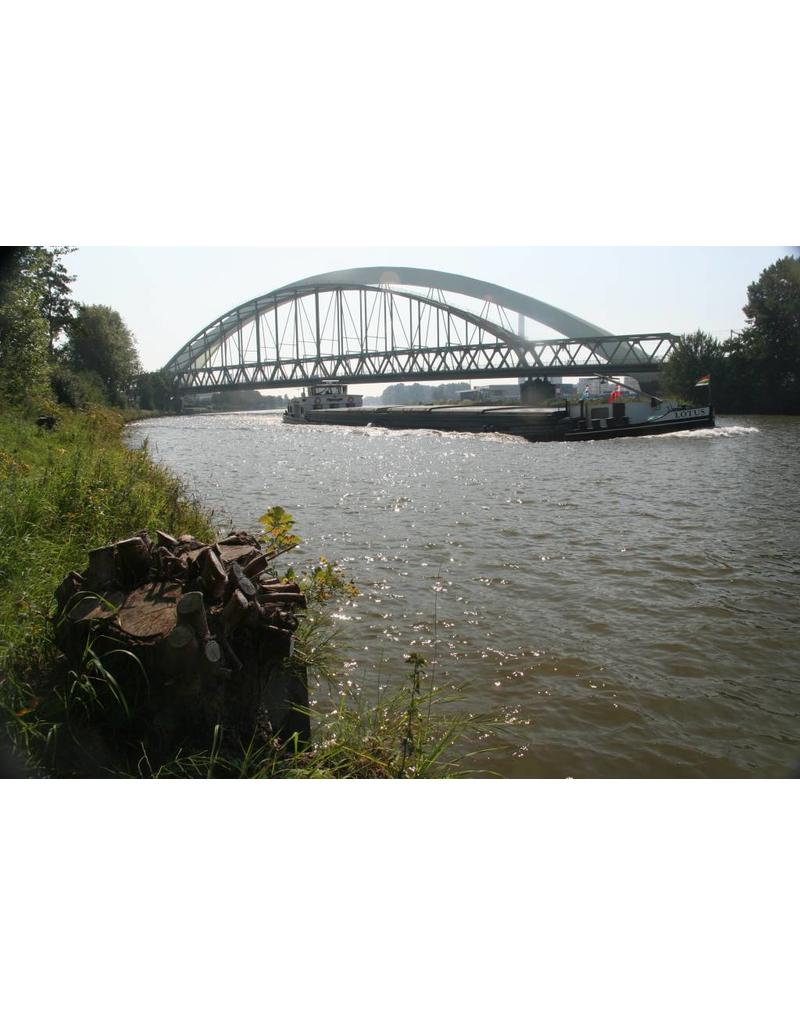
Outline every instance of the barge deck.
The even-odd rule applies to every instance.
[[[590,408],[586,407],[582,415],[571,414],[574,410],[554,409],[539,409],[515,406],[392,406],[310,410],[304,415],[307,423],[346,426],[377,426],[392,429],[421,429],[468,432],[496,432],[516,435],[531,441],[561,441],[598,440],[714,427],[714,416],[712,407],[676,407],[658,411],[647,419],[626,415],[633,403],[620,403],[606,409],[607,415],[595,416],[601,410]]]

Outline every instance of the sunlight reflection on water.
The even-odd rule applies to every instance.
[[[255,530],[266,507],[280,503],[295,516],[304,543],[294,562],[300,566],[322,554],[341,561],[363,593],[339,613],[339,648],[348,665],[345,676],[367,690],[405,675],[404,654],[418,648],[435,664],[437,684],[463,686],[466,707],[514,722],[488,764],[502,774],[528,776],[785,775],[800,755],[796,586],[800,572],[800,461],[797,457],[800,421],[789,418],[722,418],[718,428],[654,437],[574,444],[535,444],[503,435],[286,425],[276,415],[240,413],[142,421],[129,428],[133,444],[148,436],[153,454],[181,475],[221,522]]]

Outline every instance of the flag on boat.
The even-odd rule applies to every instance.
[[[710,375],[705,375],[696,382],[695,387],[706,386],[710,386]]]

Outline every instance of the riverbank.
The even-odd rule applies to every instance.
[[[83,413],[60,412],[55,430],[37,428],[31,416],[0,414],[0,713],[6,719],[2,726],[13,748],[12,759],[21,775],[53,775],[47,756],[55,734],[69,730],[70,698],[58,673],[59,655],[53,644],[48,616],[53,609],[53,591],[69,570],[85,565],[87,550],[147,528],[212,540],[215,532],[207,512],[188,495],[180,479],[151,460],[145,446],[133,450],[122,442],[125,422],[133,419],[106,408]],[[220,758],[211,736],[208,750],[176,751],[169,763],[153,764],[143,757],[137,774],[152,777],[398,777],[454,774],[459,767],[445,758],[446,749],[462,724],[457,716],[435,714],[439,696],[424,692],[424,666],[414,664],[407,684],[374,707],[345,697],[323,714],[314,713],[314,746],[290,758],[275,751],[247,751],[240,759]],[[325,658],[319,648],[319,629],[325,614],[318,609],[302,627],[297,654],[313,670],[324,676]],[[122,775],[121,766],[110,763],[97,770],[99,775]],[[50,699],[52,687],[61,694],[58,701]]]

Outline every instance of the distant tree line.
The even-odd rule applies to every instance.
[[[789,256],[781,259],[763,271],[758,279],[747,288],[747,302],[743,308],[747,321],[745,330],[722,341],[700,330],[681,338],[664,369],[664,386],[666,390],[688,400],[702,401],[701,393],[695,389],[696,382],[706,374],[711,376],[711,400],[719,412],[777,414],[800,414],[800,259]]]
[[[183,408],[187,409],[212,410],[217,413],[230,413],[245,412],[249,410],[270,409],[286,409],[289,402],[289,394],[263,394],[259,391],[251,389],[244,389],[240,391],[216,391],[212,394],[196,398],[190,395],[183,400]]]
[[[407,384],[398,383],[390,385],[384,389],[377,404],[392,405],[435,404],[458,400],[459,392],[469,390],[469,383],[449,383],[441,385],[429,385],[417,383]]]
[[[98,403],[166,411],[173,406],[172,379],[163,370],[143,373],[134,337],[119,313],[108,306],[76,303],[71,296],[74,278],[66,269],[63,258],[75,250],[71,246],[0,247],[0,401],[9,404],[54,400],[76,408]],[[720,412],[800,414],[800,259],[786,256],[764,270],[747,291],[745,330],[722,341],[701,330],[682,336],[664,369],[662,388],[691,401],[701,399],[694,385],[703,375],[710,374],[712,402]],[[388,385],[378,402],[388,404],[433,404],[456,400],[466,384],[431,385],[415,383]],[[282,407],[287,397],[229,392],[216,395],[212,407],[223,409]]]

